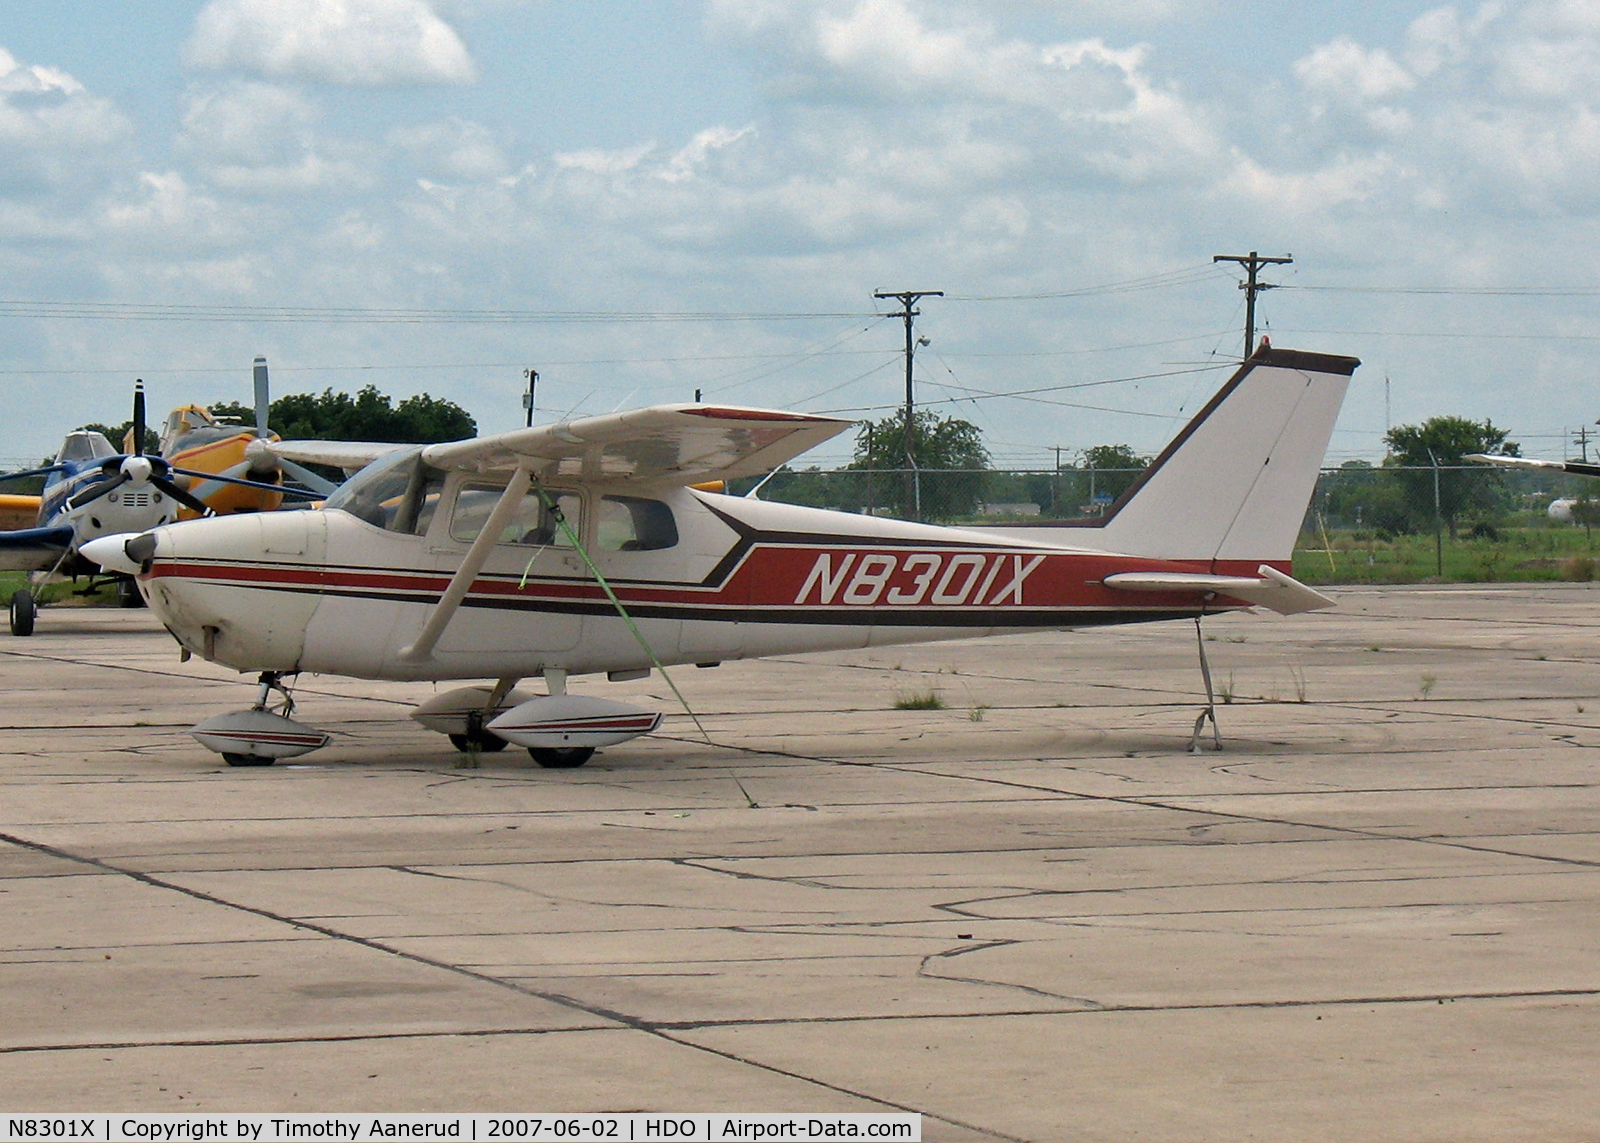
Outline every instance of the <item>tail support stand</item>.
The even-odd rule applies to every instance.
[[[1221,751],[1223,747],[1215,711],[1215,699],[1213,683],[1204,642],[1202,623],[1204,614],[1203,610],[1195,617],[1199,662],[1206,693],[1207,704],[1195,721],[1189,752],[1196,754],[1202,753],[1201,737],[1205,723],[1210,722],[1213,741],[1212,750]],[[1207,595],[1206,602],[1210,602],[1211,596]]]

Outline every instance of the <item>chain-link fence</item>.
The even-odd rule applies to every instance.
[[[1596,576],[1595,527],[1600,524],[1600,481],[1554,473],[1506,470],[1486,466],[1392,467],[1352,462],[1322,471],[1302,527],[1296,573],[1313,582],[1415,582],[1423,580],[1588,579]],[[1066,467],[1056,470],[783,469],[769,478],[757,492],[763,499],[948,524],[975,524],[1080,519],[1105,513],[1142,470]],[[731,491],[748,491],[750,482]]]

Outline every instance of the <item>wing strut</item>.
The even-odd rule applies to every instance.
[[[512,474],[503,493],[467,552],[432,613],[428,618],[414,643],[399,652],[399,659],[414,662],[427,660],[491,553],[531,485],[531,470],[525,466],[519,466]]]
[[[707,743],[712,741],[694,711],[593,559],[581,540],[555,505],[543,485],[537,485],[539,495],[558,526],[584,562],[635,639],[648,656]]]

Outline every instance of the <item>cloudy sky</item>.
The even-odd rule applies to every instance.
[[[1243,340],[1239,270],[1214,254],[1294,255],[1267,273],[1257,321],[1277,344],[1362,357],[1331,459],[1380,456],[1384,427],[1446,412],[1494,420],[1534,455],[1560,455],[1565,437],[1600,418],[1600,7],[1588,0],[1293,5],[1276,0],[158,0],[58,0],[0,8],[0,459],[36,460],[81,420],[123,420],[133,377],[145,378],[155,406],[247,398],[251,358],[268,356],[277,393],[375,385],[397,396],[426,391],[466,405],[486,432],[520,425],[524,367],[540,370],[539,418],[704,397],[874,417],[903,398],[902,327],[874,291],[944,290],[920,305],[917,396],[980,425],[998,464],[1039,467],[1100,442],[1154,450],[1224,377]]]

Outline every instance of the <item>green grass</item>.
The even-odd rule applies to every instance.
[[[74,584],[57,582],[47,586],[42,591],[43,601],[53,606],[116,606],[116,592],[111,587],[104,587],[94,596],[79,596],[73,594]],[[20,572],[0,572],[0,606],[8,605],[11,597],[17,590],[30,586],[27,574]],[[87,580],[80,582],[78,586],[86,586]]]
[[[946,710],[946,703],[937,691],[929,689],[917,692],[901,692],[897,694],[893,704],[893,710]]]
[[[1330,533],[1327,547],[1301,548],[1294,553],[1295,576],[1312,585],[1585,581],[1600,577],[1600,540],[1580,527],[1535,525],[1499,529],[1498,538],[1448,538],[1437,548],[1433,534],[1386,538],[1363,532]]]

